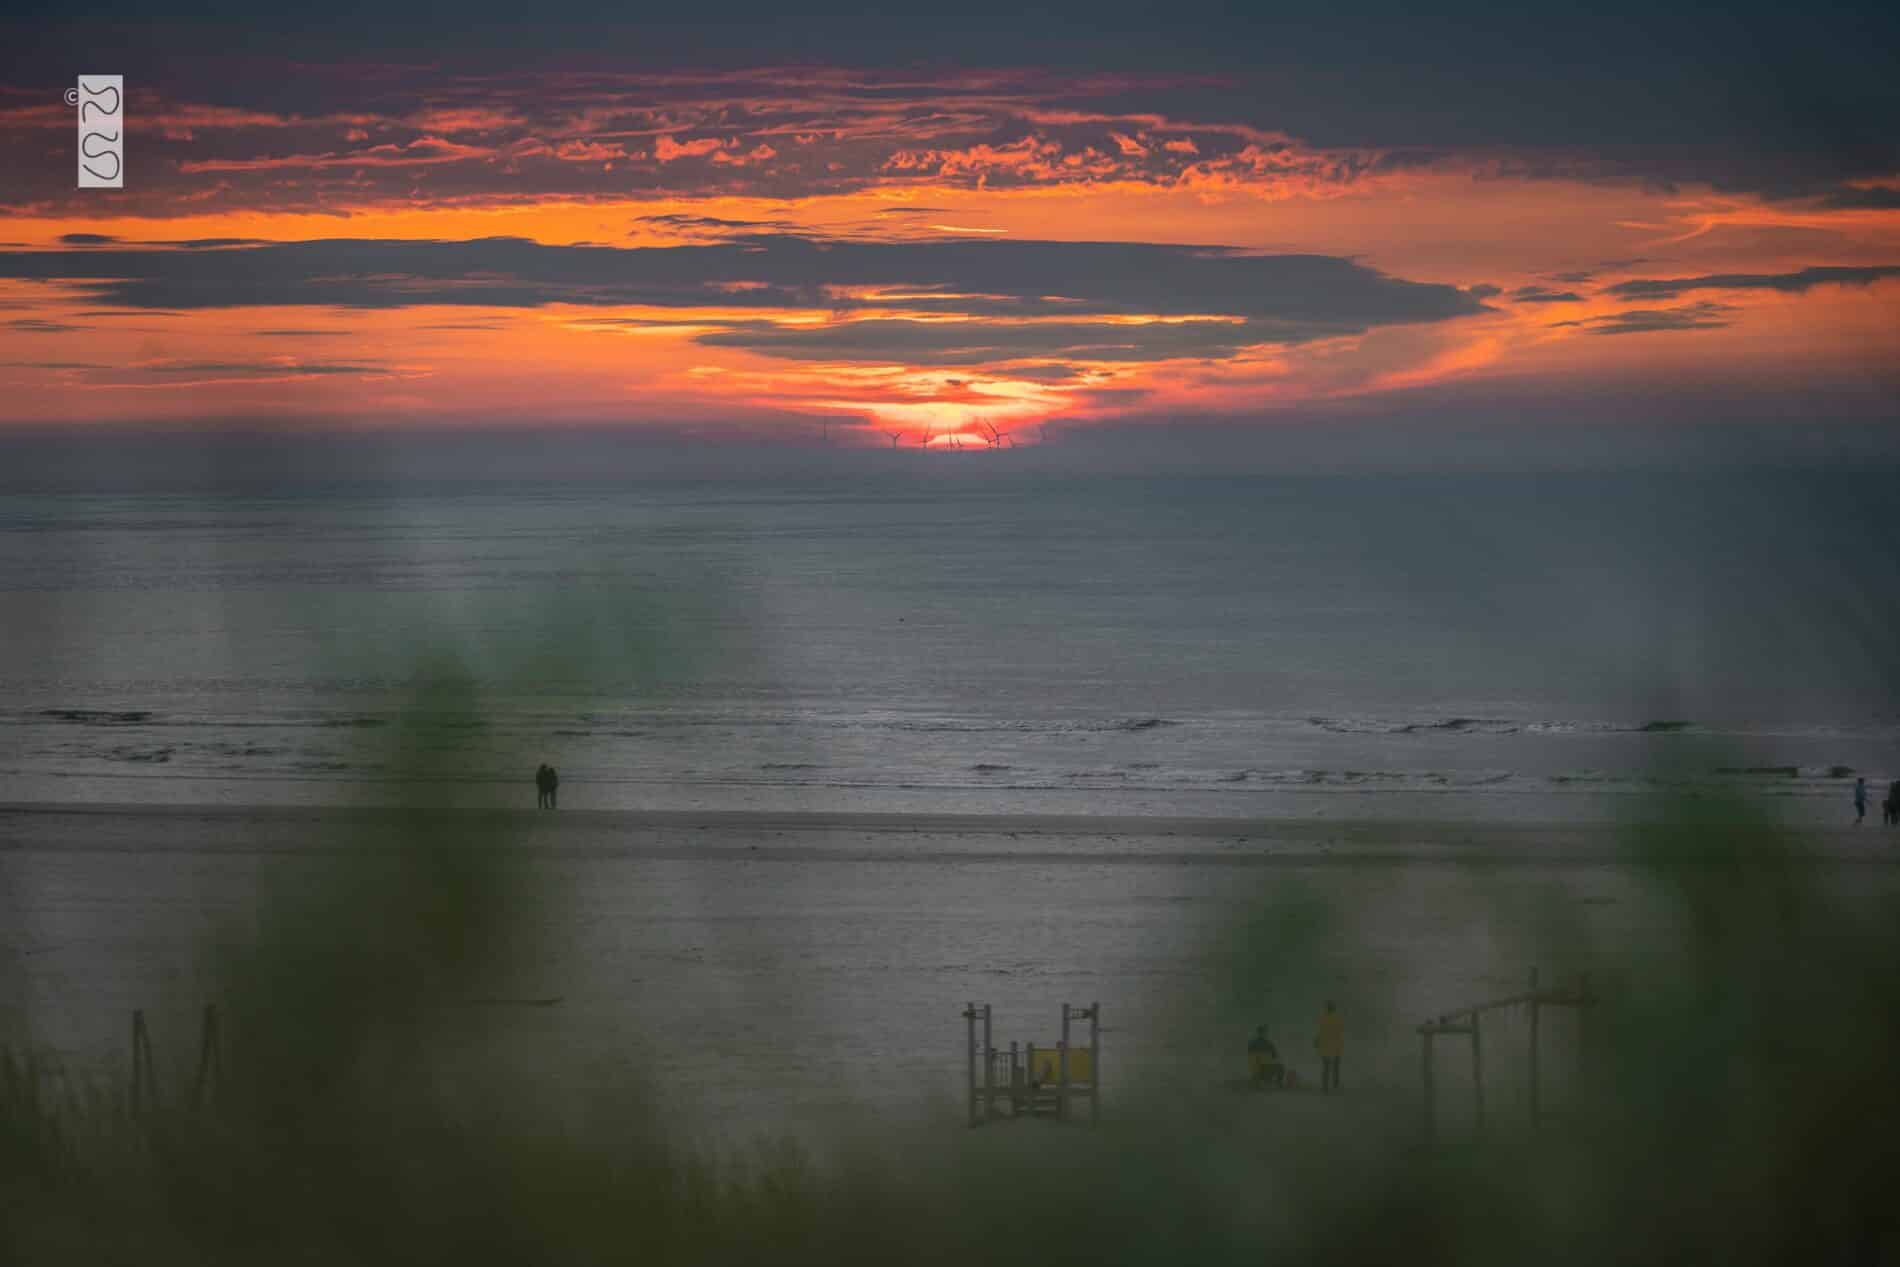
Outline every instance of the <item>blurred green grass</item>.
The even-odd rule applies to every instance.
[[[8,1262],[797,1262],[1299,1261],[1879,1262],[1900,1253],[1891,1201],[1900,1095],[1900,940],[1891,907],[1830,901],[1798,843],[1770,829],[1688,816],[1631,834],[1629,862],[1679,915],[1675,953],[1605,993],[1569,1109],[1537,1130],[1500,1112],[1485,1135],[1451,1128],[1426,1144],[1407,1096],[1248,1099],[1173,1087],[1119,1087],[1098,1130],[1030,1124],[833,1140],[821,1156],[787,1140],[724,1156],[682,1141],[638,1083],[574,1120],[501,1071],[445,1080],[435,1059],[448,1038],[441,997],[478,990],[525,912],[498,864],[512,846],[502,835],[441,837],[439,821],[418,811],[376,843],[373,882],[359,850],[339,851],[330,880],[287,899],[255,943],[229,955],[230,1077],[214,1107],[193,1112],[173,1092],[163,1110],[131,1123],[119,1094],[48,1091],[59,1084],[12,1055],[0,1069],[0,1213]],[[1308,905],[1303,916],[1210,931],[1210,971],[1233,974],[1236,994],[1275,984],[1285,964],[1341,934],[1340,914]],[[1557,921],[1546,956],[1615,958]]]

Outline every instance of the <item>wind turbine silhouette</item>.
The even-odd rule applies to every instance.
[[[892,450],[896,449],[903,434],[903,431],[889,431],[884,433],[890,438]]]

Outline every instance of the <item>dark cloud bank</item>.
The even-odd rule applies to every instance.
[[[1674,298],[1686,292],[1701,290],[1764,290],[1785,293],[1803,293],[1819,285],[1868,285],[1881,280],[1900,276],[1900,264],[1856,267],[1811,267],[1783,274],[1722,274],[1663,279],[1634,279],[1606,287],[1607,293],[1626,299]]]
[[[79,8],[47,0],[20,0],[0,23],[0,81],[20,86],[23,101],[50,101],[71,76],[74,47],[171,99],[313,117],[386,99],[428,102],[454,87],[531,67],[634,75],[765,67],[896,68],[954,81],[965,68],[1025,67],[1055,85],[1064,109],[1249,124],[1322,147],[1370,147],[1399,162],[1442,151],[1511,152],[1518,175],[1711,184],[1776,197],[1816,197],[1824,208],[1894,207],[1900,192],[1859,183],[1900,172],[1900,7],[1863,3],[1728,3],[1717,14],[1694,6],[1454,4],[1424,7],[1383,0],[1329,6],[1207,3],[967,4],[946,8],[735,1],[715,8],[546,0],[529,11],[506,0],[466,0],[448,20],[438,6],[395,0],[344,0],[321,6],[261,6],[230,0],[104,0]]]
[[[125,308],[174,311],[247,306],[407,307],[425,305],[536,307],[557,303],[596,307],[646,305],[675,309],[813,307],[842,312],[892,305],[969,314],[993,320],[948,324],[879,319],[815,331],[783,329],[765,321],[728,322],[704,341],[794,357],[885,356],[929,362],[1087,351],[1104,359],[1224,354],[1241,345],[1302,342],[1395,324],[1440,321],[1483,311],[1479,297],[1455,287],[1393,278],[1351,260],[1318,255],[1256,255],[1220,248],[1118,243],[950,241],[917,243],[830,242],[783,235],[755,235],[713,244],[646,248],[551,246],[503,238],[463,242],[335,240],[199,249],[96,249],[0,253],[0,277],[76,284],[97,300]],[[1140,324],[1108,320],[1129,315],[1186,319]],[[902,293],[901,302],[875,296],[878,291]]]

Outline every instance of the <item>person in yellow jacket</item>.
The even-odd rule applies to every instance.
[[[1322,1062],[1322,1092],[1330,1092],[1339,1089],[1339,1070],[1344,1042],[1344,1025],[1333,1001],[1328,1000],[1319,1022],[1315,1045]]]

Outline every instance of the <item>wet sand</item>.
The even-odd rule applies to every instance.
[[[303,848],[334,849],[371,841],[422,816],[434,825],[467,823],[476,839],[514,841],[532,849],[656,859],[690,859],[784,854],[812,860],[924,861],[947,857],[1002,861],[1171,861],[1211,865],[1386,861],[1525,862],[1563,865],[1629,861],[1634,832],[1664,828],[1662,823],[1480,823],[1446,820],[936,814],[927,813],[429,809],[412,812],[375,807],[73,805],[64,803],[0,803],[0,850],[263,852]],[[1802,856],[1836,862],[1900,864],[1900,831],[1873,825],[1799,829],[1788,837]],[[1725,828],[1741,833],[1760,826],[1760,820],[1698,820],[1698,852],[1722,852]]]

